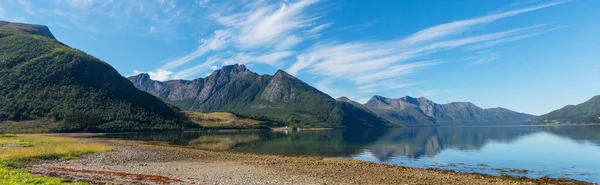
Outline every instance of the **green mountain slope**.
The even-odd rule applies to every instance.
[[[556,110],[544,115],[540,116],[538,120],[545,122],[550,122],[573,123],[600,123],[600,95],[596,96],[585,102],[577,105],[568,105],[563,108]]]
[[[273,75],[259,75],[250,71],[243,65],[235,65],[225,66],[221,69],[215,71],[206,78],[201,78],[190,81],[182,80],[175,80],[164,82],[151,80],[147,74],[141,74],[128,78],[137,88],[161,98],[187,110],[205,112],[225,111],[234,113],[240,116],[260,120],[267,120],[293,126],[308,127],[377,127],[390,126],[389,122],[368,112],[359,112],[367,117],[352,116],[360,109],[355,109],[354,105],[336,101],[335,99],[287,73],[280,70]]]
[[[46,125],[45,131],[69,132],[74,131],[134,131],[157,130],[179,130],[185,127],[178,110],[169,106],[151,95],[138,90],[129,81],[123,77],[111,66],[83,52],[69,47],[56,40],[45,26],[0,22],[0,126],[15,125],[31,122],[26,120],[40,120],[54,123]]]

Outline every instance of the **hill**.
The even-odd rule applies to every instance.
[[[27,130],[12,129],[16,127],[29,128],[35,128],[37,132],[41,131],[52,132],[93,132],[171,130],[180,130],[188,126],[178,109],[169,106],[165,103],[151,95],[138,90],[125,78],[120,75],[116,70],[106,63],[81,51],[71,48],[55,39],[46,26],[17,23],[11,23],[2,21],[0,27],[0,129],[5,132],[9,129],[20,131]]]
[[[456,102],[445,104],[438,104],[425,98],[415,98],[408,96],[396,99],[393,99],[380,96],[373,96],[364,106],[393,123],[404,123],[407,125],[423,125],[446,124],[520,124],[531,120],[536,116],[516,112],[502,108],[483,109],[469,102]]]
[[[600,123],[600,95],[594,97],[587,101],[577,105],[569,105],[562,108],[541,116],[537,119],[540,121],[545,122],[574,123]]]
[[[146,74],[141,74],[127,78],[139,89],[149,93],[178,106],[186,110],[204,112],[218,112],[222,111],[234,113],[242,117],[258,120],[265,120],[286,125],[304,127],[379,127],[390,126],[389,122],[346,102],[337,101],[328,95],[285,72],[280,70],[273,75],[259,75],[249,70],[243,65],[236,64],[222,67],[207,77],[193,80],[174,80],[163,82],[153,80]],[[356,117],[357,112],[367,117]]]

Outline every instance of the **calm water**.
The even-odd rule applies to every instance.
[[[422,168],[434,168],[499,175],[527,176],[535,178],[544,176],[572,178],[592,182],[600,182],[600,126],[509,126],[505,127],[423,127],[377,130],[337,130],[286,132],[179,132],[112,134],[101,137],[153,141],[162,141],[177,145],[185,145],[204,149],[219,150],[232,150],[242,152],[271,154],[339,157]]]

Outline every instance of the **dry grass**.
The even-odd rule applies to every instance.
[[[83,143],[71,138],[36,135],[25,135],[3,134],[0,137],[0,184],[71,184],[68,180],[57,178],[41,177],[33,175],[21,170],[12,170],[4,167],[16,168],[20,168],[28,166],[30,162],[38,160],[61,159],[71,159],[82,155],[89,154],[106,152],[114,150],[115,148],[98,143]]]
[[[255,120],[241,118],[231,113],[223,112],[218,112],[206,113],[198,112],[184,111],[183,113],[192,121],[197,124],[201,125],[202,127],[209,128],[261,128],[260,122]]]
[[[82,155],[110,151],[115,148],[98,143],[82,143],[72,138],[43,136],[39,135],[8,135],[6,136],[0,137],[0,146],[9,146],[0,152],[0,161],[7,162],[25,162],[48,159],[71,159]]]

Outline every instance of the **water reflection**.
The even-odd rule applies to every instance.
[[[232,150],[241,152],[288,155],[303,155],[333,157],[347,157],[356,159],[426,168],[442,164],[451,166],[456,163],[462,163],[471,166],[472,170],[466,170],[498,175],[500,172],[491,172],[490,168],[501,167],[540,170],[539,174],[529,176],[536,177],[545,175],[562,176],[564,171],[572,171],[580,175],[567,174],[571,178],[578,178],[583,180],[600,181],[588,174],[600,174],[592,165],[600,166],[599,162],[591,156],[600,156],[600,126],[510,126],[506,127],[418,127],[391,129],[299,131],[281,132],[175,132],[120,134],[110,134],[102,137],[165,142],[176,145],[185,145],[202,149],[217,150]],[[563,154],[568,156],[555,155],[551,151],[566,149],[575,152]],[[564,170],[570,163],[578,163],[578,168]],[[480,166],[473,168],[480,163],[485,163],[492,166],[486,169]],[[576,154],[579,149],[582,155]],[[519,159],[526,159],[532,158],[524,161]],[[448,168],[455,170],[460,168]]]
[[[496,142],[509,143],[518,138],[538,132],[545,132],[568,138],[580,142],[590,142],[600,147],[600,126],[511,126],[509,127],[417,127],[389,129],[341,130],[301,131],[289,131],[271,132],[267,131],[221,132],[166,132],[109,134],[101,137],[124,139],[129,140],[160,141],[175,145],[185,145],[204,149],[219,150],[233,150],[243,152],[290,155],[308,155],[332,157],[340,157],[356,155],[364,150],[368,150],[375,155],[379,160],[384,161],[394,157],[403,156],[417,159],[422,157],[433,156],[445,149],[468,150],[478,150],[490,142]]]

